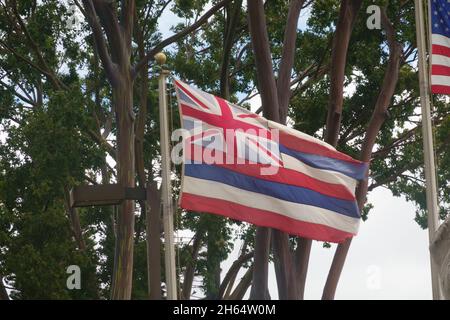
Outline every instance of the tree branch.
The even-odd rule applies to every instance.
[[[161,239],[160,241],[161,233],[161,194],[156,182],[153,181],[147,185],[149,198],[147,199],[146,214],[146,219],[147,243],[147,255],[148,273],[150,289],[150,299],[157,300],[161,300],[161,256],[160,252],[161,248]]]
[[[204,229],[200,228],[194,236],[194,240],[192,246],[191,259],[187,265],[184,273],[184,277],[182,287],[182,298],[185,300],[189,300],[191,295],[193,281],[195,273],[195,269],[197,264],[198,255],[201,248],[201,244],[203,243],[203,238],[205,233]]]
[[[219,298],[223,299],[227,298],[226,294],[225,296],[226,291],[230,291],[233,284],[232,278],[233,280],[237,275],[243,264],[250,260],[253,256],[254,254],[255,253],[251,252],[249,253],[245,253],[241,254],[237,260],[233,262],[232,266],[230,267],[221,284],[219,290]]]
[[[285,29],[281,60],[277,83],[277,92],[279,104],[280,120],[283,124],[286,120],[289,101],[291,96],[290,93],[290,87],[292,70],[294,63],[294,59],[296,47],[297,29],[299,15],[305,0],[291,0]]]
[[[410,161],[406,164],[399,167],[399,169],[393,172],[387,176],[377,180],[371,184],[368,188],[368,193],[376,188],[386,184],[392,182],[396,181],[398,177],[407,171],[413,170],[419,167],[422,163],[422,159],[415,159],[412,161]],[[444,143],[437,148],[436,149],[436,154],[440,154],[446,150],[450,144],[450,141],[445,141]]]
[[[27,39],[37,58],[43,69],[46,70],[46,74],[53,83],[57,88],[66,88],[66,86],[61,82],[48,65],[43,57],[40,49],[36,42],[32,38],[29,32],[27,27],[24,22],[17,10],[17,5],[16,0],[13,1],[12,9],[14,13],[22,31]]]
[[[273,68],[265,17],[263,0],[247,0],[248,16],[248,21],[256,68],[256,72],[258,83],[258,87],[261,97],[264,115],[267,119],[279,122],[279,110],[276,84],[273,72]],[[255,270],[253,273],[252,287],[250,297],[252,299],[267,299],[268,277],[268,263],[270,244],[270,229],[263,227],[257,227],[255,239],[255,255],[254,262]]]
[[[106,34],[113,63],[116,63],[118,68],[124,67],[129,65],[129,53],[131,49],[131,35],[126,38],[123,27],[119,23],[116,7],[112,1],[104,0],[94,0],[93,4],[94,4],[95,11]]]
[[[312,242],[310,239],[302,238],[298,238],[298,246],[294,254],[295,270],[296,278],[295,280],[297,284],[296,288],[297,290],[297,299],[302,300],[304,299],[304,294],[307,274],[310,254],[311,250]]]
[[[252,265],[247,271],[234,291],[230,296],[229,299],[232,300],[242,300],[249,287],[252,283],[252,277],[254,270],[254,266]],[[254,0],[249,0],[252,1]]]
[[[115,160],[116,160],[116,149],[110,144],[99,134],[98,134],[92,130],[88,130],[86,134],[90,137],[97,143],[101,146],[105,148],[105,149],[111,157]]]
[[[3,81],[1,79],[0,81],[0,85],[11,91],[16,97],[20,99],[24,102],[29,104],[32,106],[36,106],[36,102],[31,100],[16,91],[13,86],[9,85]]]
[[[330,77],[331,83],[325,137],[326,142],[330,143],[331,145],[336,146],[338,140],[340,128],[343,99],[343,90],[345,74],[345,70],[348,47],[354,24],[358,12],[362,4],[362,0],[343,0],[341,3],[340,11],[333,42]]]
[[[194,23],[191,26],[187,27],[178,33],[167,38],[154,47],[146,53],[145,58],[141,60],[137,63],[133,69],[132,75],[133,80],[137,75],[141,68],[145,66],[151,58],[167,46],[177,41],[185,36],[190,33],[194,31],[207,22],[208,19],[220,9],[230,2],[232,0],[222,0],[216,4]]]
[[[133,30],[133,26],[136,8],[135,7],[135,0],[122,0],[122,5],[121,24],[122,26],[125,39],[131,39],[132,34]]]
[[[383,157],[387,155],[391,150],[397,147],[403,142],[414,136],[416,133],[421,127],[422,126],[417,126],[407,131],[399,136],[388,145],[372,153],[372,159]]]
[[[227,7],[227,26],[225,32],[223,54],[222,62],[221,66],[220,85],[220,89],[221,95],[224,99],[229,100],[230,96],[229,87],[229,63],[232,49],[234,41],[235,32],[239,18],[241,12],[242,0],[235,0],[234,6],[231,8]]]
[[[263,3],[262,0],[248,0],[248,14],[249,26],[253,50],[255,59],[258,87],[261,97],[264,115],[268,119],[274,121],[279,122],[279,109],[277,92],[270,49]]]
[[[113,87],[118,85],[119,83],[117,71],[115,64],[112,61],[108,51],[105,39],[103,35],[102,29],[98,19],[96,11],[94,6],[91,0],[83,0],[85,10],[86,18],[93,31],[93,35],[96,46],[98,50],[99,56],[103,66],[106,74],[110,82]]]
[[[51,81],[56,85],[52,79],[52,75],[49,71],[44,69],[19,53],[7,45],[4,41],[0,40],[0,44],[4,49],[8,51],[20,60],[21,60],[47,77]]]
[[[69,203],[70,203],[69,198],[69,190],[67,186],[64,187],[65,197],[65,202],[66,212],[69,219],[71,229],[78,248],[79,250],[84,251],[86,248],[85,242],[83,238],[83,233],[81,227],[78,213],[76,208],[71,207]]]

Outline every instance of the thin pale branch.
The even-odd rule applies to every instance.
[[[12,92],[16,97],[20,99],[24,102],[29,104],[33,106],[36,106],[36,102],[32,100],[31,100],[18,92],[17,91],[13,86],[9,85],[3,81],[1,79],[0,81],[0,85]]]
[[[304,3],[304,0],[291,0],[289,8],[284,37],[279,73],[277,81],[277,91],[279,104],[280,120],[284,123],[287,116],[290,97],[290,87],[292,70],[294,63],[295,52],[296,48],[297,28],[300,12]]]

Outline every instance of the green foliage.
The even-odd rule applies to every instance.
[[[0,243],[3,274],[12,274],[6,278],[13,284],[15,289],[14,298],[72,298],[81,299],[98,297],[98,285],[96,267],[98,258],[94,248],[95,243],[86,238],[89,244],[85,252],[78,251],[72,239],[64,205],[64,187],[83,181],[86,168],[97,169],[102,158],[100,150],[94,147],[92,142],[81,135],[80,131],[90,124],[86,119],[86,114],[81,107],[80,95],[73,91],[69,93],[55,92],[44,107],[32,113],[23,114],[20,127],[9,126],[6,144],[0,146],[0,206],[2,225]],[[73,264],[80,265],[82,272],[82,290],[69,291],[66,287],[66,268]]]
[[[0,225],[10,225],[14,220],[14,229],[7,234],[0,233],[7,238],[8,251],[1,254],[2,261],[1,269],[10,275],[5,279],[13,284],[15,289],[10,296],[15,299],[94,299],[98,297],[98,283],[96,271],[96,254],[91,246],[88,252],[82,252],[76,249],[71,238],[71,234],[61,202],[42,211],[25,212],[17,215],[0,212]],[[81,290],[68,290],[66,286],[67,275],[66,268],[71,265],[79,265],[81,270]],[[6,244],[2,240],[2,247]]]

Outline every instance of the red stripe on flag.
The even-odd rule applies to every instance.
[[[275,168],[279,170],[273,175],[261,175],[261,170],[264,168],[268,169],[269,165],[255,164],[244,165],[240,164],[218,164],[217,166],[225,168],[233,171],[264,180],[306,188],[331,197],[345,200],[354,201],[355,197],[348,189],[341,185],[328,183],[318,180],[300,172],[281,167]]]
[[[233,117],[233,115],[227,101],[219,97],[215,97],[219,104],[221,111],[223,119],[224,118],[223,120],[234,120]]]
[[[364,163],[336,150],[330,149],[322,145],[296,136],[290,135],[286,133],[280,131],[279,135],[280,143],[288,148],[296,151],[318,155],[345,161],[352,163],[359,164]]]
[[[435,75],[450,76],[450,66],[436,65],[432,65],[431,75]]]
[[[432,93],[437,94],[450,94],[450,86],[438,85],[432,85],[431,88]]]
[[[434,44],[432,46],[432,53],[435,54],[441,55],[445,56],[450,57],[450,48],[445,46]]]
[[[218,115],[200,111],[182,103],[180,103],[181,108],[181,112],[183,116],[188,116],[205,122],[211,125],[216,126],[220,128],[231,129],[240,129],[244,131],[247,130],[256,130],[256,133],[267,138],[267,139],[271,139],[270,131],[248,123],[241,121],[233,119],[223,119],[221,115]]]
[[[236,120],[232,117],[231,111],[230,112],[231,115],[227,115],[227,118],[224,119],[224,117],[220,115],[212,114],[200,111],[182,103],[180,103],[180,107],[182,115],[191,117],[197,119],[224,130],[223,133],[226,137],[227,134],[225,130],[243,130],[241,131],[251,130],[257,135],[263,138],[267,139],[271,139],[271,135],[270,131],[248,123],[242,121]],[[222,112],[228,112],[223,109],[226,108],[221,104]],[[236,150],[237,145],[233,146]],[[235,134],[235,132],[231,131],[231,133]],[[225,103],[225,100],[222,101]]]
[[[224,216],[234,219],[251,223],[260,226],[276,228],[290,234],[313,239],[320,241],[324,241],[338,243],[342,242],[348,238],[353,237],[353,234],[319,224],[311,223],[293,219],[270,211],[257,209],[245,206],[232,202],[224,200],[195,195],[188,193],[183,193],[181,197],[180,206],[185,209],[201,212],[207,212]]]
[[[205,153],[205,149],[200,146],[191,144],[190,152],[185,152],[185,160],[191,160],[193,163],[198,162],[205,163],[228,169],[235,172],[265,180],[306,188],[325,195],[345,200],[354,201],[356,196],[344,186],[340,184],[329,183],[319,180],[300,172],[282,167],[273,167],[272,170],[278,170],[272,175],[261,175],[262,170],[268,170],[271,165],[263,164],[251,163],[247,160],[241,159],[238,160],[236,153],[232,159],[229,154],[224,154],[223,152],[216,150]],[[221,163],[214,163],[216,161]]]

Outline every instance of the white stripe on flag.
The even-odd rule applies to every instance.
[[[273,212],[296,220],[323,225],[349,233],[356,234],[358,230],[360,219],[354,218],[337,213],[333,211],[309,205],[294,203],[269,196],[237,188],[229,185],[214,181],[196,178],[188,176],[184,176],[183,187],[183,192],[232,202],[253,208]]]
[[[450,57],[442,56],[444,55],[433,54],[432,57],[432,65],[437,65],[450,66]]]
[[[437,85],[450,86],[450,78],[449,76],[433,75],[431,77],[431,84],[433,85]]]
[[[286,154],[282,153],[281,155],[283,163],[285,168],[299,172],[307,175],[313,178],[327,183],[344,185],[354,196],[357,182],[356,180],[352,178],[338,172],[329,170],[322,169],[318,169],[310,166],[295,158]]]
[[[432,44],[441,45],[441,46],[450,47],[450,38],[447,37],[439,34],[432,34]]]

